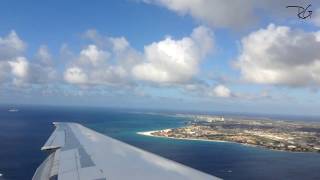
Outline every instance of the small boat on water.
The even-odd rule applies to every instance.
[[[19,110],[15,108],[11,108],[7,111],[12,112],[18,112]]]

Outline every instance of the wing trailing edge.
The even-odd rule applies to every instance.
[[[112,180],[141,180],[145,179],[160,180],[166,179],[179,180],[213,180],[218,178],[175,162],[145,151],[94,131],[76,123],[54,123],[55,130],[41,149],[42,150],[50,153],[45,161],[37,168],[32,180]]]

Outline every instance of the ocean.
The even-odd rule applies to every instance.
[[[135,146],[181,163],[224,179],[241,179],[245,180],[256,179],[268,179],[279,180],[288,179],[292,180],[311,179],[320,179],[320,153],[298,153],[274,151],[256,147],[245,146],[240,144],[233,143],[195,141],[181,140],[151,137],[136,134],[136,132],[153,130],[183,126],[189,120],[185,118],[127,110],[102,108],[80,107],[18,106],[19,112],[8,112],[9,106],[0,106],[0,172],[6,180],[30,180],[34,172],[39,165],[46,157],[46,153],[40,151],[41,146],[43,145],[54,129],[52,122],[59,121],[78,122],[99,132],[118,139]]]

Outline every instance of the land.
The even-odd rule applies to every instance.
[[[297,152],[316,152],[320,153],[320,123],[313,123],[289,121],[264,119],[227,118],[218,116],[204,115],[188,115],[187,117],[191,119],[184,127],[145,132],[140,132],[139,134],[162,137],[181,139],[215,141],[220,141],[240,143],[242,144],[258,146],[274,150]]]

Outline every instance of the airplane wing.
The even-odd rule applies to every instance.
[[[33,180],[130,180],[142,180],[146,179],[151,180],[185,180],[189,179],[196,180],[213,180],[218,178],[156,155],[132,146],[89,129],[77,123],[54,123],[55,130],[41,149],[50,153],[45,161],[38,167],[33,177]]]

